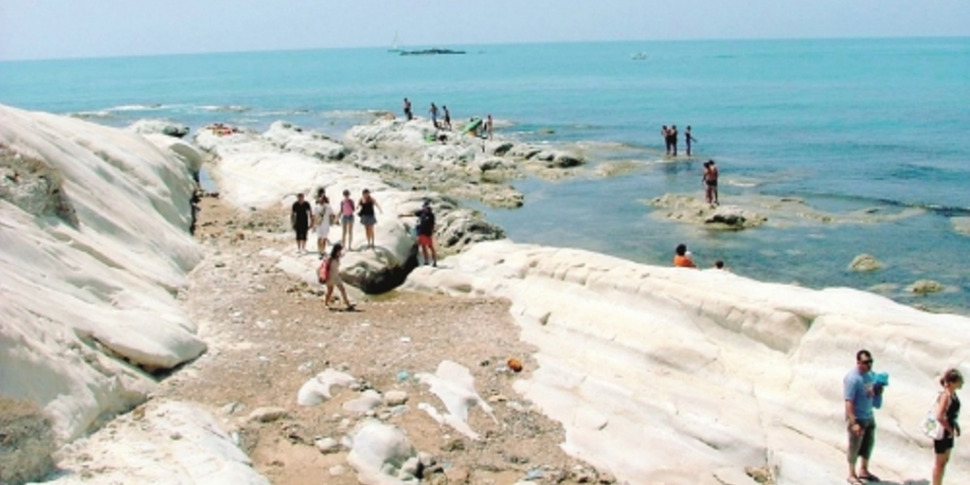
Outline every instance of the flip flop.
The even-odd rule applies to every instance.
[[[865,485],[863,481],[861,479],[853,477],[851,477],[846,479],[847,483],[850,485]]]
[[[870,473],[870,474],[863,476],[858,477],[862,480],[873,482],[881,482],[880,478]]]

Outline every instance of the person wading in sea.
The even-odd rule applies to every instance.
[[[686,150],[686,154],[689,158],[692,154],[692,143],[698,140],[692,136],[691,130],[691,126],[689,124],[685,130],[684,136],[685,140]]]

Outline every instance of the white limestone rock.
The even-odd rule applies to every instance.
[[[267,139],[273,142],[283,149],[303,154],[323,160],[331,160],[338,161],[343,159],[350,153],[350,149],[342,144],[319,133],[305,130],[288,122],[275,121],[263,135]]]
[[[369,124],[355,126],[346,132],[345,137],[349,142],[359,144],[371,148],[381,148],[386,149],[401,148],[410,149],[416,146],[422,146],[428,143],[426,139],[430,136],[434,136],[437,131],[427,121],[409,122],[398,120],[387,120],[381,119]]]
[[[945,286],[941,283],[933,280],[923,279],[915,282],[908,287],[908,291],[918,294],[926,294],[939,292],[944,290]]]
[[[866,292],[843,288],[812,289],[756,281],[717,270],[685,271],[675,268],[649,266],[586,251],[541,247],[498,241],[478,243],[441,262],[438,269],[419,268],[410,275],[405,288],[450,294],[507,298],[523,339],[537,347],[537,370],[514,386],[543,413],[565,425],[564,450],[631,483],[715,483],[726,469],[768,465],[777,483],[812,485],[844,481],[844,432],[841,382],[860,348],[870,349],[879,365],[875,368],[893,376],[881,410],[877,411],[879,450],[893,459],[880,461],[875,471],[885,479],[902,483],[914,477],[913,470],[926,470],[926,443],[917,426],[938,389],[937,376],[943,369],[970,359],[970,319],[962,316],[925,313]],[[948,470],[948,478],[960,483],[970,480],[969,471],[956,467]],[[954,448],[953,462],[970,459],[970,449]],[[642,453],[643,436],[651,436],[651,453]]]
[[[970,236],[970,217],[952,217],[950,221],[954,231],[960,234]]]
[[[336,385],[343,386],[348,386],[355,381],[354,377],[346,373],[338,371],[332,368],[328,368],[307,381],[298,392],[297,401],[300,406],[315,406],[332,398],[331,391],[331,387]]]
[[[341,446],[339,442],[332,438],[323,438],[315,441],[314,444],[317,449],[324,454],[330,454],[339,451]]]
[[[158,134],[176,138],[182,138],[190,132],[190,128],[185,125],[164,120],[148,119],[143,119],[137,121],[128,127],[128,130],[143,135]]]
[[[0,218],[4,227],[0,232],[0,282],[5,303],[0,306],[0,348],[11,349],[0,353],[0,387],[6,396],[36,402],[52,417],[57,437],[68,439],[78,436],[98,420],[143,401],[156,383],[143,372],[167,369],[199,356],[207,347],[195,334],[196,328],[172,295],[187,283],[185,276],[201,259],[201,252],[187,232],[192,217],[189,203],[194,187],[191,163],[174,151],[161,148],[141,135],[76,119],[0,106],[0,170],[17,172],[0,182]],[[43,175],[51,184],[40,184],[31,174]],[[38,182],[27,189],[20,184]]]
[[[110,427],[101,429],[93,435],[71,446],[57,465],[65,472],[43,483],[53,485],[111,485],[121,483],[148,483],[160,485],[179,485],[189,483],[202,483],[216,485],[269,485],[269,481],[252,469],[249,457],[235,445],[232,439],[211,415],[187,403],[168,401],[153,404],[140,420],[130,414],[114,421]]]
[[[860,272],[868,272],[877,270],[882,268],[882,263],[872,255],[866,254],[863,253],[855,257],[849,265],[849,270]]]
[[[269,423],[288,417],[288,413],[284,408],[278,407],[260,407],[253,410],[248,416],[248,420],[252,422]]]
[[[368,389],[361,393],[359,397],[348,401],[341,406],[345,410],[360,414],[364,414],[372,412],[380,406],[382,402],[382,398],[378,392],[372,389]]]
[[[399,390],[392,390],[385,393],[383,397],[385,405],[389,407],[399,406],[405,404],[408,400],[408,396],[407,392]]]
[[[365,420],[358,425],[352,437],[352,447],[347,459],[348,463],[357,471],[359,482],[368,485],[390,485],[413,484],[418,483],[417,477],[401,478],[399,473],[403,464],[416,455],[415,451],[405,433],[399,428],[381,423],[375,420]]]
[[[738,230],[760,226],[767,221],[767,217],[749,209],[734,205],[725,205],[713,206],[698,198],[688,195],[666,194],[648,201],[650,205],[660,208],[657,212],[659,216],[669,219],[703,225],[716,229]]]
[[[441,424],[450,426],[473,440],[478,440],[482,437],[470,427],[467,422],[470,408],[479,407],[497,423],[497,419],[488,403],[481,398],[474,386],[474,378],[466,367],[451,361],[446,360],[439,363],[435,374],[421,373],[416,375],[417,379],[430,387],[430,391],[440,399],[445,407],[445,412],[440,411],[429,403],[420,403],[418,407],[426,412],[434,419]]]

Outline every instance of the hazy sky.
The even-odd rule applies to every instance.
[[[587,40],[654,40],[673,39],[970,36],[970,0],[573,0],[270,0],[170,0],[159,2],[139,0],[0,0],[0,59],[50,58],[367,46],[390,46],[396,32],[403,46],[423,47],[491,43]]]

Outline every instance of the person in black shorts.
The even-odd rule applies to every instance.
[[[305,200],[303,192],[297,195],[297,200],[292,206],[290,218],[291,225],[296,234],[297,250],[297,254],[301,254],[306,252],[307,233],[312,221],[312,207],[309,202]]]
[[[955,392],[963,387],[964,379],[959,369],[952,368],[947,370],[941,378],[940,383],[943,389],[938,398],[936,408],[936,418],[945,430],[942,438],[934,441],[935,460],[932,478],[932,485],[942,485],[944,472],[954,446],[954,438],[960,436],[961,431],[958,421],[960,410],[960,400]]]

